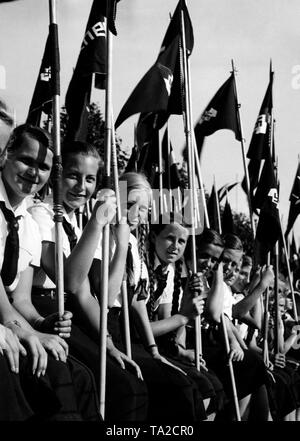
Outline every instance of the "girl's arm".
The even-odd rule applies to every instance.
[[[170,303],[164,304],[159,305],[158,312],[158,320],[151,322],[151,326],[154,336],[157,337],[163,335],[172,331],[177,330],[188,324],[189,321],[194,319],[203,312],[204,300],[200,296],[194,297],[194,294],[191,292],[185,292],[184,294],[179,313],[175,314],[171,317],[171,310],[172,306]]]
[[[100,307],[99,303],[97,299],[91,295],[90,288],[89,280],[85,279],[79,290],[75,294],[71,294],[71,298],[74,309],[74,313],[78,315],[93,337],[98,340],[99,339],[100,325]]]
[[[114,307],[115,300],[120,291],[122,282],[124,277],[130,231],[129,227],[125,219],[111,229],[111,237],[112,235],[116,245],[113,257],[109,266],[108,307]],[[89,276],[90,281],[94,291],[100,300],[101,266],[101,261],[94,259]]]
[[[249,312],[253,307],[257,306],[257,302],[260,301],[261,296],[271,283],[274,278],[274,274],[271,266],[267,266],[269,267],[264,268],[261,274],[261,277],[257,284],[250,290],[248,295],[244,297],[241,301],[235,304],[232,309],[233,317],[243,321]]]
[[[72,253],[66,258],[65,267],[65,289],[69,292],[76,292],[80,287],[90,271],[96,250],[104,227],[107,223],[111,223],[116,213],[116,198],[112,189],[102,189],[92,212],[91,217],[84,229],[80,239],[72,251]]]
[[[76,292],[80,287],[90,270],[92,263],[102,232],[104,225],[111,222],[115,214],[115,198],[112,190],[103,190],[104,192],[100,200],[96,203],[91,216],[83,232],[81,237],[69,256],[64,259],[64,284],[66,292]],[[44,248],[44,252],[47,256],[43,263],[45,271],[52,280],[55,280],[55,248],[53,236],[54,223],[52,219],[53,215],[52,211],[43,206],[33,206],[30,210],[33,217],[39,226],[43,240],[43,244],[47,244]],[[47,246],[48,250],[45,249]]]
[[[145,300],[137,300],[137,293],[133,297],[132,303],[131,305],[133,313],[133,318],[137,329],[144,345],[146,349],[153,358],[163,363],[168,365],[186,375],[186,373],[181,369],[169,362],[165,357],[161,356],[158,350],[151,327],[147,311]]]
[[[235,361],[239,361],[243,360],[244,356],[244,352],[234,330],[234,327],[230,319],[225,315],[224,314],[225,325],[226,327],[229,344],[230,351],[229,354],[229,360]]]
[[[206,304],[206,311],[209,316],[216,322],[220,323],[221,319],[221,315],[223,311],[224,296],[223,277],[223,264],[224,263],[220,262],[217,269],[213,273],[213,278],[211,287],[208,293]]]
[[[61,361],[65,361],[68,353],[68,346],[64,340],[64,339],[56,335],[47,334],[43,332],[39,332],[39,328],[45,319],[38,313],[31,301],[31,293],[33,274],[33,267],[29,266],[26,270],[21,273],[19,282],[12,294],[14,309],[22,316],[25,321],[19,316],[21,321],[21,326],[23,326],[35,336],[37,337],[44,348],[53,354],[56,359],[60,359]],[[64,315],[61,322],[69,324],[70,321],[68,316],[69,312]],[[53,315],[57,320],[57,313]],[[52,321],[52,316],[50,321]]]

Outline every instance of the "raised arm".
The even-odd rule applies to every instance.
[[[271,265],[263,268],[261,272],[261,276],[259,279],[259,273],[257,272],[254,277],[256,281],[256,283],[246,296],[239,302],[233,305],[232,311],[233,317],[242,320],[248,317],[247,315],[251,309],[255,307],[261,296],[266,289],[267,289],[274,279],[273,267]]]
[[[209,290],[206,303],[206,309],[205,311],[210,318],[219,323],[221,320],[221,314],[223,311],[224,297],[223,274],[223,264],[221,261],[213,272],[213,278],[210,290]]]

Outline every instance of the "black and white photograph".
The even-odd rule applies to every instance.
[[[279,423],[300,421],[300,216],[300,6],[297,0],[15,0],[0,0],[0,423],[30,423],[65,429],[73,422],[84,437],[92,426],[106,439],[146,439],[161,438],[196,439],[224,423],[246,422],[252,427],[266,422],[272,431]]]

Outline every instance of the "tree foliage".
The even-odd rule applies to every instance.
[[[91,103],[89,106],[88,125],[88,129],[87,142],[88,142],[96,147],[101,157],[104,159],[104,146],[105,126],[105,122],[101,111],[99,106],[95,103]],[[118,164],[118,168],[119,176],[123,172],[126,166],[128,160],[130,156],[130,152],[128,152],[128,149],[124,149],[122,145],[122,139],[115,134],[116,141],[117,159]],[[61,110],[61,137],[63,142],[66,131],[68,116],[65,108],[63,107]]]

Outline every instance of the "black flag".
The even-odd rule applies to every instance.
[[[198,148],[201,149],[205,137],[210,135],[221,129],[228,129],[233,131],[237,140],[241,141],[241,136],[237,116],[237,105],[234,81],[235,81],[234,74],[233,73],[219,89],[207,106],[201,115],[194,128],[195,136]]]
[[[289,233],[293,227],[294,223],[300,212],[300,163],[299,161],[296,174],[291,192],[289,200],[290,200],[290,206],[288,218],[287,227],[285,235],[288,236]]]
[[[94,0],[90,13],[85,33],[77,63],[66,94],[65,106],[69,117],[66,137],[70,139],[85,140],[87,135],[87,125],[88,107],[90,100],[93,73],[95,76],[95,87],[102,89],[105,88],[106,70],[106,30],[105,17],[108,16],[107,20],[109,29],[114,33],[116,33],[114,22],[116,9],[116,0],[110,1],[110,9],[107,14],[106,7],[106,0]]]
[[[260,171],[261,161],[266,158],[267,154],[270,149],[271,130],[272,122],[272,114],[273,102],[272,93],[274,72],[270,72],[270,79],[256,122],[247,155],[250,160],[248,166],[250,185],[250,193],[252,203],[254,192],[258,184]],[[246,193],[246,184],[245,177],[242,183],[242,187]]]
[[[184,0],[179,0],[178,4],[172,18],[163,40],[157,60],[138,84],[124,105],[116,121],[115,127],[119,126],[129,117],[137,113],[142,113],[141,117],[147,124],[149,133],[149,117],[153,125],[154,130],[159,129],[164,125],[170,114],[182,114],[182,81],[180,57],[181,33],[181,13],[183,10],[185,25],[185,35],[187,50],[190,55],[192,51],[194,43],[192,24]],[[141,126],[138,124],[137,131]]]
[[[46,42],[44,53],[32,99],[29,110],[26,122],[30,124],[40,126],[41,122],[42,112],[48,115],[52,115],[52,102],[51,79],[51,37],[50,32]]]
[[[273,165],[269,154],[265,160],[266,162],[264,168],[265,172],[270,172],[270,178],[262,182],[267,182],[268,188],[266,186],[263,192],[264,198],[261,202],[261,206],[258,224],[256,232],[256,244],[260,246],[255,248],[260,250],[259,251],[260,256],[258,262],[265,263],[266,259],[267,253],[270,252],[275,244],[279,239],[281,235],[281,229],[278,206],[278,188]],[[266,165],[267,161],[269,164]]]

